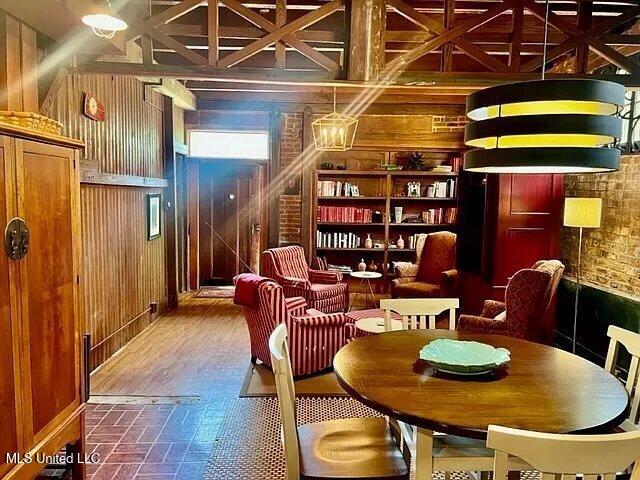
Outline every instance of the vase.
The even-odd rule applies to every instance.
[[[403,235],[400,235],[396,243],[398,249],[404,249],[405,247],[405,242],[402,236]]]
[[[373,272],[377,271],[377,267],[378,268],[374,261],[372,260],[370,264],[368,265],[367,270]]]
[[[368,249],[372,248],[373,246],[373,242],[370,236],[370,234],[367,234],[367,237],[364,242],[364,247]]]
[[[367,267],[366,262],[365,264],[364,259],[361,259],[361,260],[357,267],[359,271],[365,271]]]
[[[402,223],[402,219],[403,207],[394,207],[395,224],[396,223]]]

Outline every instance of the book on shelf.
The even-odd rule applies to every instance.
[[[325,206],[317,206],[317,221],[324,223],[370,223],[372,220],[372,209],[368,208],[347,207]]]
[[[455,193],[456,181],[453,179],[449,179],[445,181],[436,181],[431,184],[427,186],[426,193],[426,198],[451,198],[455,197]]]
[[[423,223],[432,224],[452,224],[456,222],[457,214],[457,207],[452,207],[450,208],[440,208],[430,209],[422,212],[422,217]]]
[[[352,197],[359,196],[359,186],[348,182],[328,180],[319,180],[317,183],[317,196],[324,197]]]
[[[316,248],[360,248],[362,241],[361,237],[353,233],[337,232],[326,232],[316,231]]]

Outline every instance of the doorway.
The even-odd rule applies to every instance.
[[[260,250],[260,233],[261,186],[259,180],[261,166],[249,163],[243,164],[233,161],[209,159],[200,161],[199,176],[199,206],[200,230],[199,243],[200,286],[218,286],[231,285],[233,277],[240,273],[257,272],[256,258],[252,253]]]

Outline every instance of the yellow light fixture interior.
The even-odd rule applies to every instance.
[[[595,147],[609,144],[615,141],[613,137],[605,135],[585,134],[528,134],[526,135],[510,135],[498,137],[489,137],[470,140],[464,142],[469,146],[488,149],[489,148],[510,148],[533,147]]]
[[[540,101],[522,102],[478,108],[467,113],[468,117],[473,120],[483,120],[502,117],[529,115],[579,114],[596,115],[615,115],[618,111],[618,106],[613,104],[594,101],[551,100],[549,101]]]

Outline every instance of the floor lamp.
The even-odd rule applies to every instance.
[[[575,355],[576,350],[577,328],[578,300],[580,288],[581,266],[581,256],[583,228],[600,228],[601,216],[602,198],[565,198],[564,211],[564,226],[579,228],[579,236],[576,279],[576,284],[574,308],[572,351]]]

